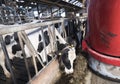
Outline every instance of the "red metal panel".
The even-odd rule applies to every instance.
[[[120,0],[90,0],[89,11],[88,15],[89,29],[89,42],[88,42],[91,48],[95,50],[104,54],[106,54],[114,56],[120,56]]]
[[[112,57],[110,57],[110,56],[99,53],[94,50],[91,49],[88,45],[84,39],[82,42],[82,47],[84,51],[88,52],[91,56],[97,60],[99,60],[99,61],[104,63],[109,64],[116,66],[120,66],[120,58]]]

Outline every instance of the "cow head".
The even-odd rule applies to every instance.
[[[69,54],[66,56],[69,56],[65,59],[69,60],[68,64],[66,65],[65,66],[65,72],[68,74],[73,73],[74,69],[73,71],[73,65],[75,58],[76,60],[75,48],[73,47],[72,47],[68,48],[68,50],[67,54]],[[67,61],[66,60],[66,62],[67,62]]]
[[[65,69],[64,69],[66,74],[70,74],[74,72],[73,65],[74,61],[76,58],[75,47],[73,46],[66,46],[66,47],[62,49],[61,53],[58,55],[62,56],[60,58],[62,59],[60,59],[62,63],[63,64]],[[61,45],[62,46],[65,44]]]

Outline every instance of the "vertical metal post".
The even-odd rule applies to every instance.
[[[53,19],[52,7],[50,7],[51,15],[51,19]]]
[[[48,30],[50,42],[51,51],[49,52],[53,52],[53,49],[52,46],[53,48],[52,43],[52,35],[50,27],[50,25],[48,25]]]
[[[59,6],[59,10],[58,13],[60,17],[61,15],[61,11],[60,13],[61,8]]]
[[[4,4],[6,5],[6,0],[4,0]]]
[[[61,23],[62,27],[63,34],[64,36],[62,37],[66,40],[64,41],[67,41],[67,37],[65,28],[64,19],[62,19],[62,25]]]
[[[24,41],[29,49],[32,51],[30,52],[34,52],[33,53],[32,57],[34,65],[36,74],[38,73],[38,71],[37,64],[35,59],[36,53],[33,46],[30,41],[25,32],[26,31],[22,31],[22,35],[24,36]],[[28,44],[29,44],[29,45],[28,46]]]
[[[48,60],[46,50],[45,38],[44,35],[43,28],[42,26],[41,32],[43,39],[44,51],[45,51],[46,61],[48,64]]]
[[[29,67],[27,61],[25,52],[23,42],[21,36],[21,32],[18,32],[18,39],[19,37],[20,44],[22,51],[23,55],[26,68],[29,80],[31,80],[31,77]]]
[[[13,73],[12,66],[10,62],[9,56],[7,51],[5,43],[4,43],[2,35],[0,35],[0,40],[1,46],[5,56],[5,58],[7,62],[8,67],[10,70],[10,71],[12,78],[14,84],[17,84],[15,77]]]
[[[36,62],[35,57],[36,56],[43,67],[44,67],[44,65],[38,55],[32,44],[26,34],[25,31],[22,31],[21,34],[18,35],[20,35],[22,39],[25,43],[28,48],[29,49],[33,59],[35,69],[36,73],[36,75],[38,71]],[[20,32],[19,31],[19,33],[20,33]]]
[[[54,40],[53,38],[54,42],[54,47],[55,49],[53,50],[57,51],[57,47],[56,36],[55,31],[55,27],[53,27],[53,36]]]
[[[2,6],[2,0],[0,2],[0,6]]]
[[[40,19],[40,15],[39,8],[39,4],[37,2],[37,9],[38,15],[38,19]]]

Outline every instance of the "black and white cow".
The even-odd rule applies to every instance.
[[[25,32],[28,34],[29,41],[30,40],[33,45],[33,46],[38,53],[42,60],[45,65],[46,63],[46,55],[47,54],[50,53],[50,42],[49,37],[46,29],[44,32],[45,41],[46,47],[46,53],[45,55],[45,52],[43,44],[43,39],[41,35],[41,33],[39,29],[31,29],[33,30],[29,30]],[[22,50],[20,46],[20,44],[17,33],[16,32],[13,34],[4,35],[4,40],[7,47],[8,55],[9,53],[9,58],[12,59],[15,57],[23,58],[23,55]],[[10,74],[8,70],[6,69],[5,64],[5,58],[3,53],[1,49],[0,54],[1,55],[0,58],[1,58],[0,65],[2,66],[4,73],[7,77],[10,77]],[[31,55],[31,54],[29,50],[25,44],[24,43],[24,48],[27,58],[32,56]]]
[[[72,20],[65,21],[65,28],[68,39],[68,43],[71,42],[71,39],[74,40],[75,47],[76,51],[76,55],[80,50],[81,46],[82,32],[80,27],[81,23],[78,19],[70,19]],[[69,37],[70,37],[70,38],[69,39]]]
[[[61,36],[58,32],[57,30],[54,31],[56,32],[56,35],[58,39],[57,39],[57,47],[58,47],[58,51],[59,51],[60,55],[58,54],[60,57],[59,57],[60,58],[60,64],[62,62],[63,65],[64,65],[65,68],[65,72],[66,74],[70,74],[74,72],[74,69],[73,69],[73,63],[74,63],[74,61],[76,59],[76,51],[75,51],[75,47],[73,46],[73,44],[70,45],[70,44],[67,43]],[[73,43],[71,39],[71,43]],[[61,64],[60,65],[61,65]]]
[[[70,74],[74,72],[73,65],[74,60],[76,59],[75,48],[73,46],[69,46],[64,44],[59,44],[58,42],[58,48],[59,46],[58,50],[60,51],[58,55],[60,57],[58,58],[60,63],[60,67],[61,67],[63,63],[65,69],[64,69],[66,74]]]
[[[32,44],[35,49],[41,57],[44,64],[45,62],[46,64],[47,59],[46,61],[46,58],[45,51],[47,55],[48,54],[51,52],[50,40],[49,37],[48,32],[49,31],[45,30],[43,36],[44,34],[44,38],[46,47],[46,51],[44,50],[43,37],[40,30],[36,32],[31,33],[33,34],[28,35],[28,37]],[[28,51],[26,50],[28,50],[26,46],[25,47],[25,51],[27,56],[31,56],[30,52]],[[36,29],[34,29],[26,31],[26,33],[32,31],[36,31]]]
[[[41,58],[44,64],[45,62],[46,64],[47,59],[46,58],[45,51],[47,55],[51,52],[50,38],[49,37],[48,30],[44,30],[45,43],[46,47],[46,51],[44,50],[43,43],[43,37],[40,30],[38,28],[36,29],[27,30],[26,32],[28,36],[28,37],[36,51],[37,51],[39,56],[41,56]],[[23,56],[19,41],[17,33],[15,31],[15,33],[10,35],[6,35],[4,36],[5,44],[6,42],[8,52],[10,59],[12,59],[16,56],[17,57],[24,58],[21,56]],[[65,51],[66,52],[62,52],[61,58],[63,62],[63,63],[65,66],[65,71],[67,74],[72,73],[73,73],[73,63],[76,58],[75,49],[74,47],[69,47],[67,46],[62,49],[57,49],[61,51]],[[5,62],[3,53],[2,51],[1,57],[0,55],[2,61],[0,61],[0,64],[2,67],[6,76],[9,77],[10,77],[10,73],[9,72],[6,68],[5,66]],[[55,34],[58,38],[58,40],[60,44],[60,45],[64,45],[64,47],[67,43],[61,36],[57,30],[55,28]],[[25,44],[24,45],[24,49],[27,56],[27,57],[31,57],[31,53]]]

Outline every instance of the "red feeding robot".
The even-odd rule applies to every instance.
[[[87,35],[85,39],[83,40],[82,45],[83,50],[87,51],[89,54],[89,65],[94,71],[99,73],[100,74],[108,77],[114,79],[120,79],[120,0],[90,0],[89,6],[88,9],[88,22]]]

